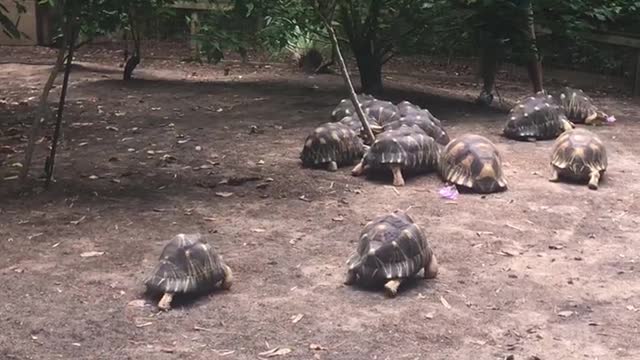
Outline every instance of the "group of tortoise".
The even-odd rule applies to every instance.
[[[466,134],[450,140],[440,121],[427,110],[406,101],[396,104],[376,99],[369,95],[357,95],[376,139],[369,147],[363,143],[363,125],[355,115],[354,107],[348,99],[342,100],[331,114],[333,121],[321,124],[307,137],[301,155],[303,165],[335,171],[340,167],[357,163],[351,173],[356,176],[371,171],[391,171],[395,187],[404,185],[403,173],[420,173],[438,171],[445,181],[481,194],[507,190],[507,182],[502,170],[502,158],[495,145],[485,137],[475,134]],[[607,166],[607,153],[602,141],[592,132],[583,128],[576,129],[574,123],[597,125],[615,120],[598,110],[589,97],[580,90],[566,88],[557,96],[540,93],[522,100],[512,109],[503,131],[505,137],[518,140],[543,140],[556,139],[552,147],[550,181],[557,181],[562,178],[587,182],[590,189],[597,189],[601,177]],[[438,272],[438,262],[428,243],[424,232],[405,211],[397,210],[389,214],[378,216],[365,225],[360,234],[357,249],[347,260],[347,274],[344,284],[384,285],[386,296],[394,297],[403,281],[423,272],[423,278],[435,278]],[[152,274],[144,281],[149,290],[164,294],[157,307],[168,311],[174,294],[206,291],[215,287],[230,289],[233,277],[231,269],[214,250],[199,234],[180,234],[166,245]]]

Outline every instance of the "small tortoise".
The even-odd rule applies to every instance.
[[[144,282],[149,291],[164,294],[158,305],[161,310],[169,310],[175,293],[197,293],[212,290],[215,286],[228,290],[232,284],[232,271],[210,245],[203,241],[201,234],[179,234],[164,247],[158,263],[153,272]]]
[[[378,125],[383,126],[386,124],[400,119],[400,114],[397,106],[392,103],[388,101],[378,100],[373,100],[363,105],[363,110],[366,115],[374,119]]]
[[[438,271],[438,265],[436,257],[430,248],[425,235],[421,228],[404,212],[399,209],[390,214],[379,216],[366,224],[360,235],[357,251],[347,261],[348,270],[344,284],[351,285],[358,283],[366,286],[384,283],[385,292],[388,297],[395,297],[399,287],[404,280],[417,274],[424,268],[424,278],[436,278]]]
[[[339,121],[346,116],[350,116],[355,114],[355,109],[352,102],[350,98],[346,98],[341,100],[331,113],[331,117],[332,121]],[[356,96],[358,100],[362,107],[363,107],[368,103],[375,100],[373,96],[366,94],[359,94]]]
[[[608,163],[606,148],[601,140],[593,133],[585,129],[575,129],[564,133],[554,142],[552,150],[551,160],[552,174],[549,180],[555,182],[563,178],[576,181],[584,181],[588,180],[588,187],[593,190],[597,190],[600,179],[606,170]]]
[[[472,134],[465,134],[451,141],[445,148],[440,160],[440,173],[445,182],[449,182],[472,190],[479,193],[490,193],[506,190],[507,186],[507,181],[503,173],[501,156],[494,144],[489,140],[483,136]]]
[[[358,176],[369,170],[391,170],[393,174],[393,186],[402,186],[405,184],[402,172],[404,171],[418,173],[426,172],[437,169],[439,153],[439,149],[434,139],[426,134],[420,128],[413,126],[402,126],[397,129],[386,131],[379,135],[376,140],[366,152],[361,161],[352,171],[352,175]]]
[[[545,140],[554,139],[566,130],[573,128],[573,124],[569,122],[561,107],[556,103],[551,95],[547,95],[539,93],[535,96],[529,97],[520,102],[510,111],[509,118],[504,126],[503,133],[505,137],[517,140]]]
[[[385,131],[397,129],[404,125],[409,126],[417,126],[428,135],[433,138],[438,144],[445,145],[450,141],[448,134],[444,130],[423,114],[418,113],[414,113],[405,116],[396,121],[387,124],[381,128]]]
[[[336,171],[340,165],[350,165],[359,160],[364,155],[364,146],[357,133],[348,126],[342,123],[328,123],[322,124],[314,130],[315,131],[306,138],[300,157],[304,166],[309,167],[318,167],[323,166],[330,171]]]
[[[608,122],[609,116],[603,112],[599,110],[590,97],[585,94],[582,90],[565,87],[559,95],[561,106],[569,120],[574,123],[583,123],[589,125],[601,125]]]

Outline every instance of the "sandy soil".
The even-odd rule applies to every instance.
[[[387,99],[408,99],[428,108],[445,123],[451,137],[472,131],[489,137],[503,154],[510,187],[507,192],[485,196],[465,194],[455,201],[442,200],[437,192],[444,184],[435,174],[409,178],[406,187],[395,189],[387,182],[351,177],[347,166],[335,173],[301,168],[298,158],[305,136],[318,124],[327,120],[331,110],[345,94],[337,75],[305,76],[286,64],[226,62],[217,66],[182,63],[176,56],[148,61],[136,72],[138,80],[123,84],[114,51],[84,50],[72,75],[64,134],[56,165],[56,181],[50,190],[42,191],[39,179],[20,184],[10,178],[18,172],[35,106],[51,60],[50,50],[25,48],[1,48],[0,64],[0,144],[17,152],[0,154],[0,272],[5,288],[0,294],[0,359],[258,359],[260,353],[278,347],[292,351],[275,359],[482,359],[618,359],[640,359],[640,282],[637,276],[640,176],[639,101],[597,92],[596,101],[619,119],[616,125],[594,129],[608,146],[610,167],[598,192],[583,186],[547,182],[550,142],[514,142],[499,136],[506,114],[500,110],[475,107],[468,98],[477,92],[472,76],[445,69],[433,70],[400,66],[388,70]],[[385,212],[411,207],[410,215],[423,227],[442,267],[438,279],[408,284],[395,299],[386,299],[383,293],[342,286],[346,261],[366,221]],[[205,232],[236,273],[233,289],[194,299],[179,299],[173,312],[157,313],[154,300],[145,298],[141,280],[151,270],[166,241],[179,232]],[[52,126],[46,126],[31,174],[41,175]],[[512,80],[502,80],[503,96],[516,98],[527,92],[527,84]],[[245,177],[258,178],[233,186],[222,181]]]

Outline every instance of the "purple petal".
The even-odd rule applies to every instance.
[[[609,123],[614,123],[616,120],[615,116],[611,115],[612,116],[608,116],[606,120],[608,124]]]
[[[439,190],[439,194],[444,198],[451,200],[456,200],[459,194],[459,193],[455,185],[449,185],[451,186],[446,186],[442,188]]]

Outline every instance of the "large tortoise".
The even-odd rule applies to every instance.
[[[589,125],[601,125],[608,122],[609,116],[598,108],[593,102],[591,98],[584,93],[581,89],[576,89],[568,87],[564,87],[559,96],[560,103],[565,114],[570,121],[574,123],[583,123]]]
[[[392,297],[396,295],[399,287],[404,280],[417,274],[423,269],[425,278],[436,278],[438,271],[438,265],[437,260],[427,241],[425,234],[419,226],[404,212],[399,209],[390,214],[379,216],[366,224],[360,235],[357,250],[347,261],[348,269],[344,284],[351,285],[358,283],[364,285],[375,285],[384,283],[386,296]]]
[[[438,126],[423,114],[417,113],[413,113],[405,116],[393,122],[387,124],[382,127],[382,131],[397,129],[403,126],[415,126],[419,128],[435,140],[438,144],[445,145],[450,141],[449,137],[445,130]]]
[[[521,101],[510,111],[509,118],[504,126],[503,133],[505,137],[517,140],[545,140],[554,139],[563,132],[573,128],[573,124],[568,120],[564,112],[551,95],[547,95],[543,93],[538,93]]]
[[[352,102],[350,98],[343,98],[339,103],[334,109],[331,114],[332,121],[339,121],[346,116],[351,116],[355,114],[355,109]],[[376,100],[373,96],[366,94],[358,94],[357,96],[358,101],[363,108],[367,103]]]
[[[323,167],[330,171],[335,171],[341,166],[346,165],[350,165],[359,160],[364,155],[364,146],[357,133],[348,126],[342,123],[335,123],[330,122],[319,125],[306,139],[300,156],[303,166],[312,168]]]
[[[439,153],[439,149],[434,139],[426,134],[420,128],[413,126],[402,126],[397,129],[386,131],[379,135],[376,140],[366,152],[359,164],[354,167],[352,171],[352,175],[357,176],[361,175],[365,172],[374,171],[386,171],[391,170],[393,177],[393,186],[403,186],[405,183],[402,172],[423,173],[438,169],[437,168]]]
[[[380,100],[376,100],[370,101],[363,105],[363,112],[368,116],[374,119],[378,125],[383,126],[386,124],[400,119],[400,114],[397,106],[388,101]]]
[[[150,292],[164,294],[158,305],[161,310],[169,310],[175,293],[198,293],[211,290],[216,287],[228,290],[232,284],[232,271],[210,245],[203,240],[201,234],[195,234],[178,234],[164,247],[158,263],[150,276],[145,279],[145,285]]]
[[[338,122],[348,126],[361,137],[363,138],[365,137],[364,130],[362,123],[356,114],[353,115],[345,116]],[[370,116],[367,116],[367,122],[374,135],[379,133],[383,131],[383,128],[377,123],[376,119]]]
[[[479,193],[490,193],[504,191],[507,187],[507,182],[502,169],[502,161],[501,156],[494,144],[488,139],[482,136],[473,134],[465,134],[452,140],[445,148],[440,159],[439,165],[440,173],[444,181],[472,190]]]
[[[585,129],[576,129],[566,132],[556,139],[552,148],[551,162],[552,174],[549,180],[555,182],[563,178],[575,181],[588,181],[588,187],[593,190],[598,189],[600,179],[606,170],[608,163],[606,148],[600,138],[593,133]]]

